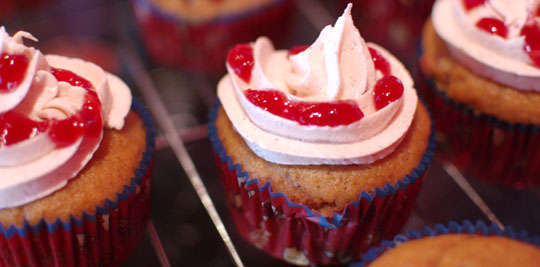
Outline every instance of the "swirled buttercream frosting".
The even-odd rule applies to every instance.
[[[18,32],[11,37],[2,26],[0,30],[0,208],[19,206],[48,195],[64,186],[83,169],[99,146],[102,138],[104,127],[108,128],[121,129],[131,104],[131,94],[129,88],[117,77],[104,71],[95,64],[78,59],[54,55],[44,55],[39,51],[24,44],[23,39],[38,40],[26,32]]]
[[[241,135],[253,152],[268,161],[281,164],[307,165],[330,164],[369,164],[391,153],[404,137],[413,119],[417,103],[417,97],[410,75],[401,63],[382,47],[364,41],[353,23],[350,11],[353,5],[349,4],[334,26],[329,25],[324,28],[314,43],[309,46],[294,47],[289,50],[275,50],[268,38],[260,37],[253,43],[236,45],[227,55],[227,74],[218,83],[218,96],[226,113],[237,132]]]
[[[527,91],[540,91],[540,21],[539,0],[438,0],[434,5],[431,18],[436,32],[446,43],[453,58],[476,74],[516,89]]]

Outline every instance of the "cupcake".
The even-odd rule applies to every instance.
[[[444,144],[441,149],[443,156],[473,176],[489,181],[520,187],[540,185],[540,158],[538,153],[540,145],[540,60],[538,56],[540,32],[538,12],[539,1],[488,1],[438,0],[434,6],[430,20],[426,23],[423,34],[423,53],[420,60],[421,66],[427,80],[426,98],[433,108],[435,125]]]
[[[528,237],[526,232],[515,233],[511,228],[503,231],[494,224],[487,226],[480,221],[474,225],[466,220],[462,225],[452,222],[447,227],[439,224],[433,229],[426,227],[420,233],[412,231],[405,235],[398,235],[391,241],[383,241],[379,247],[372,249],[363,256],[363,261],[350,265],[355,267],[410,266],[420,267],[435,266],[463,266],[476,267],[537,266],[540,261],[540,240],[538,236]]]
[[[0,33],[0,140],[0,260],[1,266],[102,265],[117,265],[134,250],[143,232],[149,213],[150,182],[154,141],[154,133],[149,114],[138,101],[132,101],[130,90],[118,77],[104,71],[95,64],[77,59],[54,55],[43,55],[39,50],[23,45],[23,39],[38,40],[26,32],[17,32],[12,38],[2,26]]]
[[[236,45],[227,55],[227,73],[218,84],[219,102],[210,114],[209,133],[232,216],[241,235],[254,245],[275,257],[297,265],[343,263],[356,259],[371,245],[398,232],[410,212],[432,154],[433,144],[430,137],[431,123],[427,111],[418,100],[410,75],[400,62],[382,47],[370,43],[366,44],[354,26],[351,14],[352,5],[348,5],[334,26],[326,26],[312,46],[294,47],[287,51],[275,50],[268,38],[262,37],[251,43]]]
[[[132,4],[145,47],[152,60],[157,64],[171,67],[180,67],[190,71],[221,75],[225,70],[223,63],[223,59],[229,49],[236,43],[253,41],[257,36],[266,35],[279,39],[285,38],[289,15],[292,9],[292,0],[258,0],[254,1],[240,0],[200,0],[196,1],[176,0],[133,0]]]

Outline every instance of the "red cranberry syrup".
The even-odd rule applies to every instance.
[[[253,50],[250,44],[238,44],[229,51],[227,55],[227,61],[230,66],[239,77],[247,83],[249,83],[254,63]]]
[[[77,113],[63,120],[58,121],[54,119],[49,134],[49,135],[58,147],[63,147],[68,146],[77,140],[81,136],[85,134],[94,137],[98,135],[102,128],[101,107],[97,93],[91,89],[93,89],[92,84],[87,80],[67,70],[52,68],[51,72],[56,77],[58,81],[62,81],[67,82],[73,86],[78,86],[87,90],[83,106]]]
[[[540,28],[535,20],[536,19],[530,19],[530,21],[525,24],[520,33],[523,36],[525,36],[525,44],[523,48],[535,65],[540,68]]]
[[[27,69],[29,62],[28,58],[24,55],[10,55],[3,52],[0,56],[0,93],[7,93],[13,91],[20,83],[23,79]]]
[[[0,147],[6,145],[11,145],[27,139],[31,138],[39,132],[44,132],[48,130],[48,135],[57,147],[65,147],[70,145],[83,135],[86,134],[90,137],[97,137],[102,127],[101,110],[99,99],[90,82],[83,78],[69,71],[65,70],[52,68],[51,73],[55,76],[57,80],[67,82],[74,86],[78,86],[87,89],[83,106],[79,112],[63,120],[56,120],[54,119],[40,122],[32,120],[22,115],[12,111],[0,115]]]
[[[464,0],[464,5],[466,10],[470,10],[476,7],[485,3],[485,0]]]
[[[390,75],[385,75],[384,77],[377,81],[373,92],[375,105],[376,109],[379,110],[385,107],[389,104],[399,99],[403,95],[404,87],[401,81],[397,77]]]
[[[14,112],[10,111],[0,115],[0,147],[4,146],[8,146],[33,137],[34,136],[47,130],[50,124],[46,121],[40,122],[34,121],[24,116]]]
[[[309,45],[301,45],[299,46],[293,46],[293,47],[289,49],[289,55],[294,55],[298,54],[302,52],[308,48],[309,48]]]
[[[380,71],[384,75],[389,75],[390,73],[390,65],[378,51],[370,47],[369,46],[369,50],[373,63],[374,61],[375,69]]]
[[[481,29],[491,34],[495,34],[503,38],[507,37],[508,29],[505,25],[504,22],[498,19],[494,18],[483,18],[477,22],[476,26]]]
[[[302,125],[332,126],[346,125],[361,119],[364,115],[358,106],[352,101],[320,102],[294,101],[290,100],[285,94],[277,90],[255,90],[249,89],[245,91],[246,98],[255,105],[275,115],[291,120],[295,121]]]

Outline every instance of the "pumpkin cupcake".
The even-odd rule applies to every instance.
[[[420,61],[423,72],[427,78],[426,99],[432,106],[436,129],[440,131],[440,138],[442,142],[441,154],[472,175],[485,180],[519,187],[540,185],[540,157],[537,152],[540,148],[540,61],[538,55],[540,50],[539,1],[505,1],[491,0],[479,1],[457,0],[437,0],[433,8],[431,19],[425,25],[422,45],[423,51]]]
[[[0,202],[0,262],[2,266],[69,265],[117,265],[133,251],[142,235],[149,213],[150,181],[154,142],[154,132],[149,115],[140,102],[132,100],[130,89],[117,77],[104,71],[96,65],[77,59],[53,55],[43,55],[38,50],[23,45],[23,38],[37,41],[30,33],[18,32],[11,38],[2,26],[0,30],[0,119]]]
[[[363,251],[383,238],[398,232],[411,209],[433,151],[433,144],[430,139],[431,123],[427,111],[418,100],[410,75],[400,62],[383,48],[371,43],[366,44],[353,24],[350,4],[334,26],[325,27],[316,41],[310,46],[294,47],[288,51],[275,50],[268,38],[262,37],[253,43],[236,45],[227,55],[228,74],[218,84],[219,103],[210,115],[209,134],[215,153],[230,210],[239,231],[249,242],[277,258],[299,265],[344,263],[359,258]]]
[[[419,267],[438,266],[442,267],[447,266],[491,267],[516,266],[537,266],[540,261],[540,238],[536,237],[530,237],[524,232],[516,233],[510,228],[504,231],[494,224],[488,226],[480,221],[475,224],[465,220],[462,225],[452,222],[447,226],[439,224],[432,228],[424,227],[421,232],[411,231],[405,235],[398,235],[391,241],[383,241],[379,247],[371,249],[363,257],[363,261],[350,265],[355,267],[412,266]]]

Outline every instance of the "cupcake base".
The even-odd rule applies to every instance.
[[[385,240],[378,246],[371,249],[363,256],[361,261],[350,265],[354,267],[363,267],[367,266],[386,251],[396,247],[403,243],[416,239],[449,234],[470,234],[484,236],[499,236],[521,241],[525,243],[533,245],[540,248],[540,238],[537,236],[529,236],[525,231],[515,232],[511,227],[507,227],[505,230],[501,230],[495,223],[487,224],[481,221],[478,221],[474,224],[467,220],[462,223],[459,223],[452,221],[448,225],[436,224],[433,228],[429,227],[423,227],[420,232],[412,230],[403,235],[397,235],[391,240]]]

